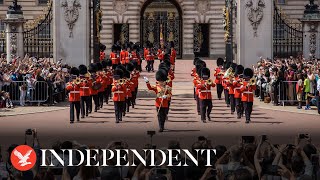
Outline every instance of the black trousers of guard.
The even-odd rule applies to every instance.
[[[80,114],[80,101],[76,101],[78,102],[70,102],[70,122],[74,122],[74,109],[76,112],[76,117],[79,122]]]
[[[225,101],[227,105],[231,105],[230,104],[229,90],[228,89],[224,89],[224,91]]]
[[[138,89],[138,87],[136,87],[134,92],[132,92],[132,101],[133,105],[136,105],[136,101]],[[133,107],[134,109],[134,106]]]
[[[105,100],[107,105],[109,101],[109,99],[111,95],[112,86],[110,85],[108,85],[105,91]]]
[[[97,111],[99,107],[99,97],[97,93],[96,95],[94,95],[92,96],[94,103],[95,107],[94,110]]]
[[[167,117],[168,107],[160,107],[162,108],[157,107],[156,109],[157,109],[158,114],[157,114],[159,126],[160,129],[164,129],[165,121]]]
[[[318,114],[320,114],[320,92],[317,92],[316,100],[317,110],[318,110]]]
[[[237,117],[242,117],[243,113],[243,104],[241,100],[241,98],[235,98],[235,102],[236,106]]]
[[[98,94],[99,102],[98,100],[99,106],[101,109],[103,107],[104,97],[104,90],[103,92],[99,92]]]
[[[235,101],[234,94],[230,94],[229,97],[230,97],[230,101],[231,111],[233,114],[235,111]]]
[[[196,94],[196,99],[197,109],[198,115],[200,112],[200,100],[198,96]]]
[[[149,73],[151,70],[151,60],[147,60],[147,64],[146,68]]]
[[[88,105],[89,113],[93,112],[92,111],[92,105],[93,95],[92,95],[88,97]]]
[[[250,121],[251,119],[251,115],[253,107],[253,102],[243,102],[243,106],[245,111],[246,120]]]
[[[213,105],[212,104],[212,99],[202,99],[201,101],[200,99],[201,109],[201,120],[206,120],[206,116],[207,117],[209,118],[212,110]]]
[[[89,109],[89,105],[90,97],[88,96],[81,96],[81,102],[80,100],[81,110],[81,117],[88,116]]]
[[[125,101],[115,101],[114,103],[115,115],[116,121],[122,121],[123,111],[123,110],[125,106]]]
[[[126,98],[126,100],[125,105],[126,103],[126,109],[125,107],[127,113],[128,112],[130,111],[130,107],[131,105],[134,109],[133,98],[131,97],[130,97]]]
[[[217,84],[217,93],[218,99],[221,99],[222,97],[223,88],[222,84]]]

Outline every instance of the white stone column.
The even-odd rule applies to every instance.
[[[7,17],[4,21],[4,22],[6,26],[6,48],[7,58],[7,62],[9,62],[12,60],[13,56],[18,56],[21,58],[25,57],[24,56],[24,52],[23,33],[23,25],[25,22],[23,15],[17,15],[11,16],[13,15],[7,15]]]
[[[88,65],[90,61],[89,50],[89,44],[90,46],[89,38],[90,34],[89,7],[89,0],[61,0],[53,2],[54,23],[53,28],[53,42],[54,58],[56,61],[62,58],[62,62],[67,64],[71,66],[78,66],[82,64]],[[79,13],[77,13],[65,12],[69,9]],[[69,17],[66,19],[66,13]]]
[[[237,42],[237,52],[236,61],[246,67],[251,67],[252,64],[256,64],[260,57],[267,58],[272,58],[273,54],[273,1],[269,0],[237,0],[237,25],[236,29],[237,35],[236,34]],[[259,12],[257,14],[257,7]]]
[[[320,17],[312,19],[302,19],[304,37],[303,42],[303,54],[304,58],[308,58],[313,57],[317,59],[320,58],[320,43],[319,39],[320,35]]]

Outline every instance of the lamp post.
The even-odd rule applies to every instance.
[[[99,18],[98,14],[100,11],[100,0],[93,0],[93,33],[93,58],[94,62],[99,62],[100,50],[100,43],[99,36],[100,30],[98,26],[99,25],[98,20],[99,22],[98,18]]]
[[[234,7],[233,4],[233,0],[226,0],[225,3],[226,3],[226,7],[228,10],[228,15],[229,19],[228,22],[230,23],[226,25],[230,27],[227,30],[229,35],[226,40],[226,62],[233,62],[234,58],[233,53],[233,11]]]

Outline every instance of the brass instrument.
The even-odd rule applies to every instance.
[[[214,82],[210,79],[209,79],[205,81],[206,85],[207,85],[211,86],[213,83]]]
[[[253,86],[256,85],[256,78],[254,77],[250,79],[249,82],[249,86]]]
[[[231,67],[229,68],[228,68],[226,72],[224,74],[223,78],[227,78],[234,77],[233,68]]]
[[[81,79],[78,77],[75,79],[74,79],[72,83],[76,85],[79,85],[81,83]]]
[[[85,78],[83,78],[82,80],[81,78],[81,83],[87,84],[88,82],[89,81]]]

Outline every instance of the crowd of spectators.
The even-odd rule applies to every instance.
[[[173,159],[171,164],[175,165],[186,162],[191,166],[186,167],[180,166],[170,166],[152,167],[147,164],[145,167],[136,157],[135,162],[136,166],[128,166],[116,167],[116,158],[109,159],[107,163],[109,166],[100,167],[96,166],[86,166],[86,162],[82,165],[78,167],[66,167],[58,166],[58,160],[51,159],[55,167],[41,167],[37,164],[31,171],[19,172],[13,168],[10,161],[2,158],[0,149],[0,179],[41,179],[52,180],[57,179],[70,180],[118,180],[122,179],[143,180],[246,180],[271,179],[306,180],[319,179],[320,175],[319,166],[319,153],[317,147],[312,144],[311,136],[307,134],[301,134],[292,139],[292,144],[274,144],[271,139],[264,135],[259,137],[247,136],[242,137],[238,144],[227,147],[223,145],[213,145],[211,141],[201,136],[193,143],[191,147],[183,149],[189,149],[198,160],[198,166],[192,165],[191,160],[178,153],[178,159]],[[102,147],[90,146],[73,141],[66,141],[64,142],[56,142],[49,148],[54,149],[61,158],[64,158],[65,164],[68,164],[69,156],[67,153],[62,153],[61,149],[76,149],[86,153],[85,149],[100,149]],[[39,164],[41,156],[39,152],[40,145],[37,132],[33,129],[33,139],[26,140],[26,144],[33,146],[38,156],[37,161]],[[204,154],[197,157],[197,149],[216,149],[216,154],[212,153],[210,159],[212,167],[206,166],[208,157]],[[130,148],[128,144],[124,142],[110,142],[105,149],[126,149]],[[159,149],[174,149],[178,150],[182,148],[178,141],[169,141],[168,146]],[[11,145],[6,152],[2,152],[4,156],[9,156],[13,150],[18,145]],[[75,163],[80,157],[76,152],[72,157]],[[156,162],[162,162],[162,156],[155,155]],[[146,149],[157,148],[148,144],[142,147]],[[128,161],[132,162],[130,155]],[[121,163],[126,164],[127,160]],[[145,160],[150,163],[150,159]],[[98,157],[103,154],[99,153]]]
[[[319,106],[319,102],[320,80],[319,76],[320,74],[320,60],[313,59],[311,60],[306,60],[302,58],[291,58],[289,59],[276,59],[272,60],[268,59],[261,59],[258,64],[253,66],[257,79],[257,83],[258,89],[255,95],[261,99],[261,101],[272,102],[276,106],[282,103],[286,103],[288,105],[292,105],[296,104],[298,109],[302,109],[302,106],[305,101],[305,110],[310,110],[312,105]]]
[[[8,93],[6,97],[2,92],[1,100],[7,97],[11,97],[11,99],[17,102],[21,106],[25,106],[28,101],[30,105],[40,99],[44,104],[51,105],[65,100],[66,93],[65,92],[65,84],[69,79],[69,73],[70,68],[68,65],[64,65],[60,59],[58,62],[53,62],[48,58],[40,58],[30,57],[27,55],[23,58],[18,57],[14,58],[11,62],[7,62],[4,54],[2,54],[0,58],[0,91],[4,91]]]

